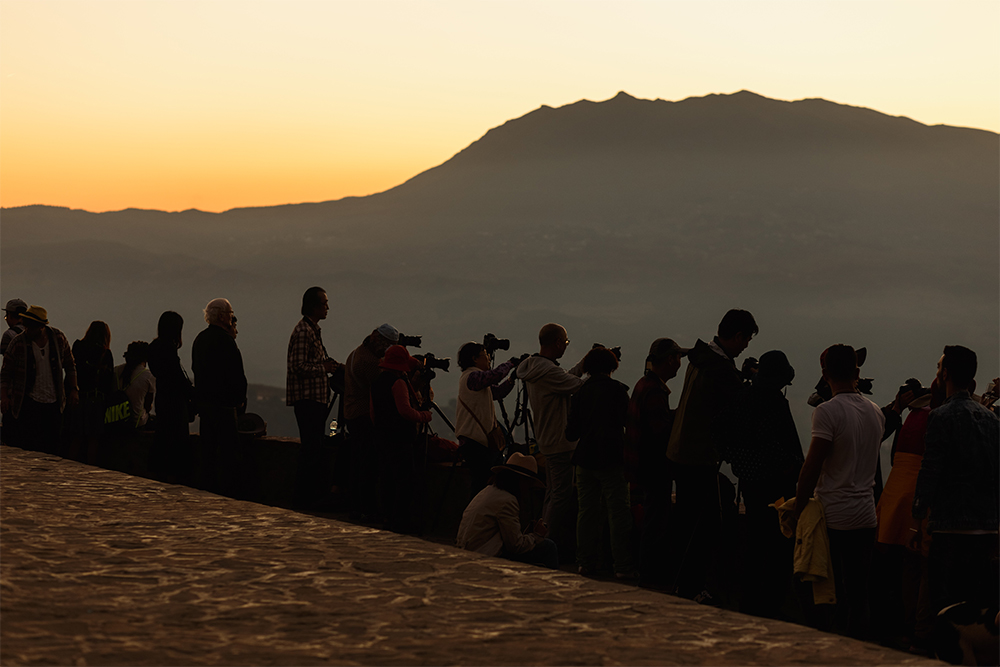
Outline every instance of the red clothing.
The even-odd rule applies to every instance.
[[[924,440],[930,408],[928,407],[911,411],[900,430],[896,445],[896,453],[903,452],[916,454],[922,457],[924,453]]]

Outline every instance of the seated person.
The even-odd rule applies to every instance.
[[[530,486],[543,486],[537,471],[537,463],[533,457],[514,452],[505,464],[491,468],[494,475],[491,483],[475,496],[463,513],[456,542],[460,548],[493,556],[499,556],[515,561],[543,565],[555,570],[559,565],[556,543],[546,537],[549,528],[540,519],[534,523],[531,533],[522,532],[519,517],[518,496]]]
[[[132,412],[133,426],[137,429],[142,429],[149,421],[154,398],[155,386],[155,379],[147,367],[148,352],[149,344],[141,341],[132,341],[124,354],[125,363],[115,367],[114,372],[118,387],[124,390],[129,399]]]

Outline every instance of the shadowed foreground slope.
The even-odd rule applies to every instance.
[[[91,467],[39,453],[0,446],[2,634],[1,664],[126,665],[193,664],[309,665],[314,664],[612,664],[811,665],[939,664],[909,655],[792,625],[705,607],[677,598],[485,557],[404,536],[239,501]]]

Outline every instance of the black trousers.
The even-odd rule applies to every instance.
[[[326,495],[327,489],[323,488],[324,480],[329,480],[329,476],[323,474],[323,459],[321,450],[330,408],[329,404],[311,400],[300,400],[295,403],[293,407],[300,435],[300,444],[296,476],[296,501],[299,506],[305,507],[318,505]]]
[[[688,465],[672,463],[670,467],[676,486],[676,515],[678,527],[671,549],[671,570],[676,571],[678,594],[683,597],[692,598],[704,590],[708,571],[718,542],[721,525],[721,506],[717,465]]]
[[[929,549],[928,562],[931,611],[933,615],[947,606],[960,602],[970,602],[983,608],[997,603],[998,591],[997,550],[998,534],[967,534],[934,532]]]
[[[346,420],[348,434],[345,465],[348,470],[351,515],[357,518],[364,516],[374,521],[384,517],[384,508],[381,501],[379,456],[374,443],[374,427],[368,416],[359,418]]]
[[[459,454],[463,460],[463,465],[467,467],[470,475],[470,500],[485,488],[492,474],[493,467],[503,464],[503,454],[497,450],[470,439],[463,439],[462,443],[459,448]]]
[[[231,497],[238,497],[241,485],[241,476],[243,465],[237,427],[237,409],[201,403],[199,407],[200,423],[199,442],[201,470],[201,487]]]
[[[59,454],[62,419],[58,403],[40,403],[25,395],[17,419],[9,411],[3,418],[4,444],[55,454]]]
[[[848,530],[840,530],[827,528],[835,580],[837,602],[832,609],[818,608],[818,629],[826,631],[831,631],[862,639],[868,635],[870,625],[869,610],[869,584],[872,556],[877,528],[867,528]]]

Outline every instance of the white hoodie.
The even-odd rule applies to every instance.
[[[542,454],[549,455],[575,450],[576,442],[567,440],[565,434],[572,395],[583,385],[582,372],[582,360],[568,372],[548,358],[535,354],[522,362],[517,369],[517,377],[526,382],[532,418],[533,429]]]

